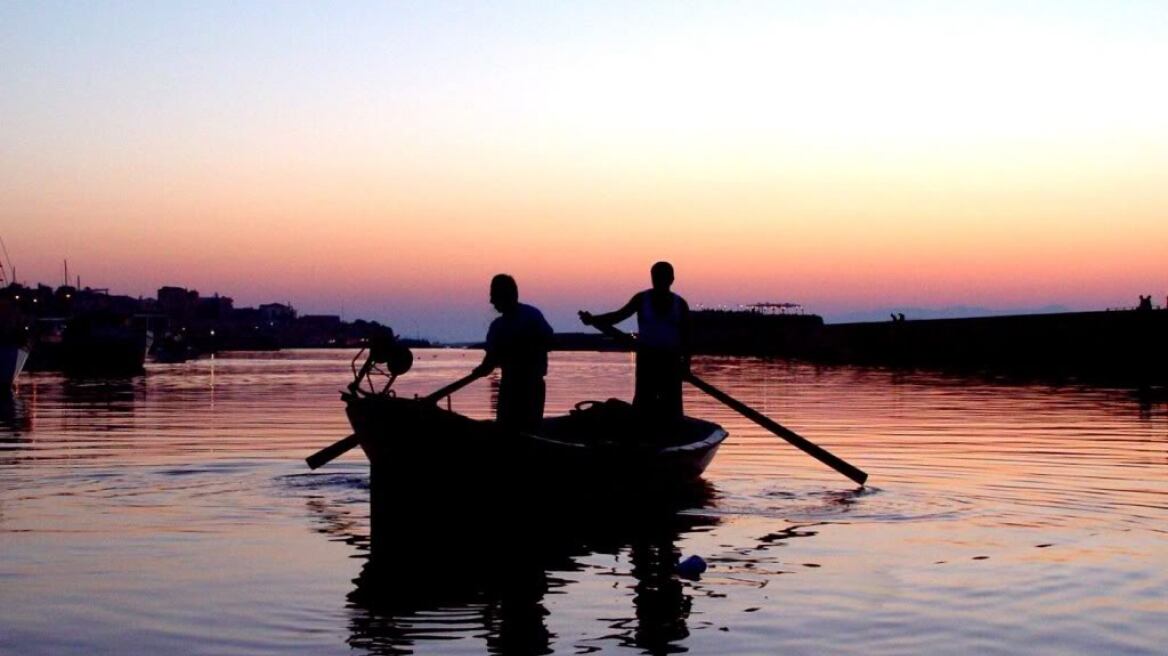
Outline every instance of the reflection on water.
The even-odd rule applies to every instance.
[[[349,644],[378,654],[410,653],[428,642],[470,633],[482,638],[487,652],[503,654],[552,654],[556,635],[547,627],[545,597],[575,583],[566,575],[589,569],[579,559],[600,554],[628,560],[632,594],[628,608],[604,621],[610,629],[585,651],[601,651],[609,643],[640,648],[645,654],[683,653],[691,601],[675,571],[680,556],[676,543],[681,535],[719,523],[719,517],[692,511],[711,508],[714,488],[703,485],[664,496],[648,489],[622,498],[555,500],[553,507],[534,499],[518,508],[513,500],[488,500],[492,513],[466,512],[446,505],[435,506],[408,499],[386,511],[397,533],[381,543],[369,544],[367,529],[345,511],[314,501],[310,507],[320,520],[318,531],[355,547],[368,557],[347,598],[352,611]],[[360,482],[335,477],[331,485],[356,485]]]
[[[702,494],[663,505],[650,494],[566,504],[531,491],[539,509],[487,497],[442,505],[406,494],[388,511],[389,539],[374,546],[369,540],[368,465],[357,451],[313,473],[301,458],[350,432],[337,393],[348,383],[351,353],[294,351],[149,366],[146,375],[114,380],[76,379],[41,373],[24,376],[0,407],[0,653],[307,653],[441,654],[646,653],[1158,653],[1168,638],[1168,398],[1162,388],[1138,391],[1023,384],[736,358],[703,358],[694,364],[700,376],[872,474],[862,489],[744,419],[689,389],[684,403],[691,414],[723,423],[731,435],[708,472]],[[556,353],[548,377],[548,412],[563,413],[579,400],[632,396],[632,360],[627,354]],[[481,358],[475,351],[418,351],[414,369],[398,382],[399,394],[425,394],[466,374]],[[453,408],[476,417],[491,416],[491,379],[455,394]],[[677,576],[678,561],[699,554],[711,567],[696,581]]]
[[[679,555],[675,543],[682,534],[719,522],[716,517],[680,511],[705,508],[712,502],[713,489],[701,485],[687,495],[662,497],[650,494],[599,500],[576,499],[551,506],[543,503],[492,505],[493,513],[464,512],[446,505],[438,507],[403,499],[401,505],[384,509],[397,534],[370,547],[351,523],[320,506],[316,510],[327,517],[324,532],[358,545],[369,555],[348,598],[352,612],[350,645],[380,654],[406,653],[420,643],[467,632],[482,637],[490,654],[550,654],[556,637],[547,625],[546,595],[563,593],[574,581],[566,575],[586,570],[581,556],[628,554],[634,593],[625,617],[607,619],[611,630],[595,648],[612,641],[656,654],[686,651],[677,644],[687,636],[686,621],[691,603],[675,573]]]
[[[22,396],[15,396],[9,393],[0,392],[0,446],[6,442],[15,443],[22,433],[28,432],[32,426],[31,416],[28,411],[27,401]]]
[[[66,378],[60,386],[63,401],[77,408],[88,408],[95,407],[118,413],[133,412],[136,399],[145,391],[144,378],[140,376],[126,376],[128,377],[78,378]]]

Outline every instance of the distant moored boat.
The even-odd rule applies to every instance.
[[[62,371],[88,375],[125,375],[143,372],[147,354],[153,341],[152,331],[131,324],[125,319],[94,314],[68,319],[43,319],[38,322],[37,341],[31,365],[36,370]]]
[[[29,356],[29,350],[26,346],[9,345],[0,347],[0,392],[11,389],[16,379],[22,371]]]

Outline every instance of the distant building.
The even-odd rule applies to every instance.
[[[296,311],[292,306],[278,303],[262,304],[258,308],[261,318],[266,322],[270,324],[278,324],[291,322],[296,319]]]
[[[341,319],[338,315],[306,315],[299,317],[297,324],[314,329],[327,330],[336,330],[340,328],[342,324]]]
[[[344,325],[339,316],[335,315],[306,315],[300,317],[288,326],[285,332],[285,343],[292,346],[307,347],[320,347],[344,345]]]
[[[224,321],[232,316],[233,308],[233,299],[229,297],[215,295],[208,298],[201,298],[197,300],[195,315],[198,319],[205,320],[220,321]]]
[[[172,286],[165,286],[158,289],[157,294],[157,307],[158,311],[176,320],[184,320],[193,316],[199,299],[198,291]]]
[[[101,289],[85,288],[80,290],[70,287],[59,287],[56,293],[60,305],[65,309],[68,314],[84,314],[97,312],[128,317],[140,312],[141,303],[140,299],[124,295],[111,295],[107,289]]]

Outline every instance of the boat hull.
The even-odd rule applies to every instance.
[[[22,371],[29,356],[29,349],[22,346],[0,347],[0,389],[9,390],[14,384],[16,379]]]
[[[109,328],[103,327],[96,330],[78,330],[66,329],[63,338],[56,340],[46,340],[38,344],[35,350],[34,361],[30,363],[31,369],[39,371],[63,371],[70,374],[91,375],[135,375],[143,372],[145,360],[153,340],[153,335],[150,331],[123,327]]]
[[[585,491],[592,494],[603,488],[627,489],[630,485],[660,489],[694,483],[710,463],[727,434],[719,425],[687,417],[668,427],[644,428],[625,415],[607,418],[584,412],[544,419],[539,436],[504,430],[491,421],[476,420],[423,401],[383,396],[347,398],[347,415],[371,465],[374,496],[396,489],[429,499],[464,496],[468,493],[513,493],[522,496],[534,490]]]
[[[346,396],[348,418],[370,463],[370,491],[373,541],[393,528],[395,515],[405,508],[437,506],[492,515],[504,508],[534,516],[552,508],[557,512],[627,499],[686,498],[705,485],[700,478],[727,434],[719,425],[686,417],[672,425],[647,427],[630,420],[630,411],[604,417],[602,412],[581,412],[544,419],[539,436],[504,430],[491,421],[476,420],[420,400],[381,396]]]

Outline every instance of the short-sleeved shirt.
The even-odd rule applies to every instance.
[[[501,315],[492,322],[487,333],[486,346],[487,352],[495,357],[504,376],[522,375],[545,376],[547,372],[547,354],[553,330],[539,310],[532,306],[520,303],[513,312]]]

